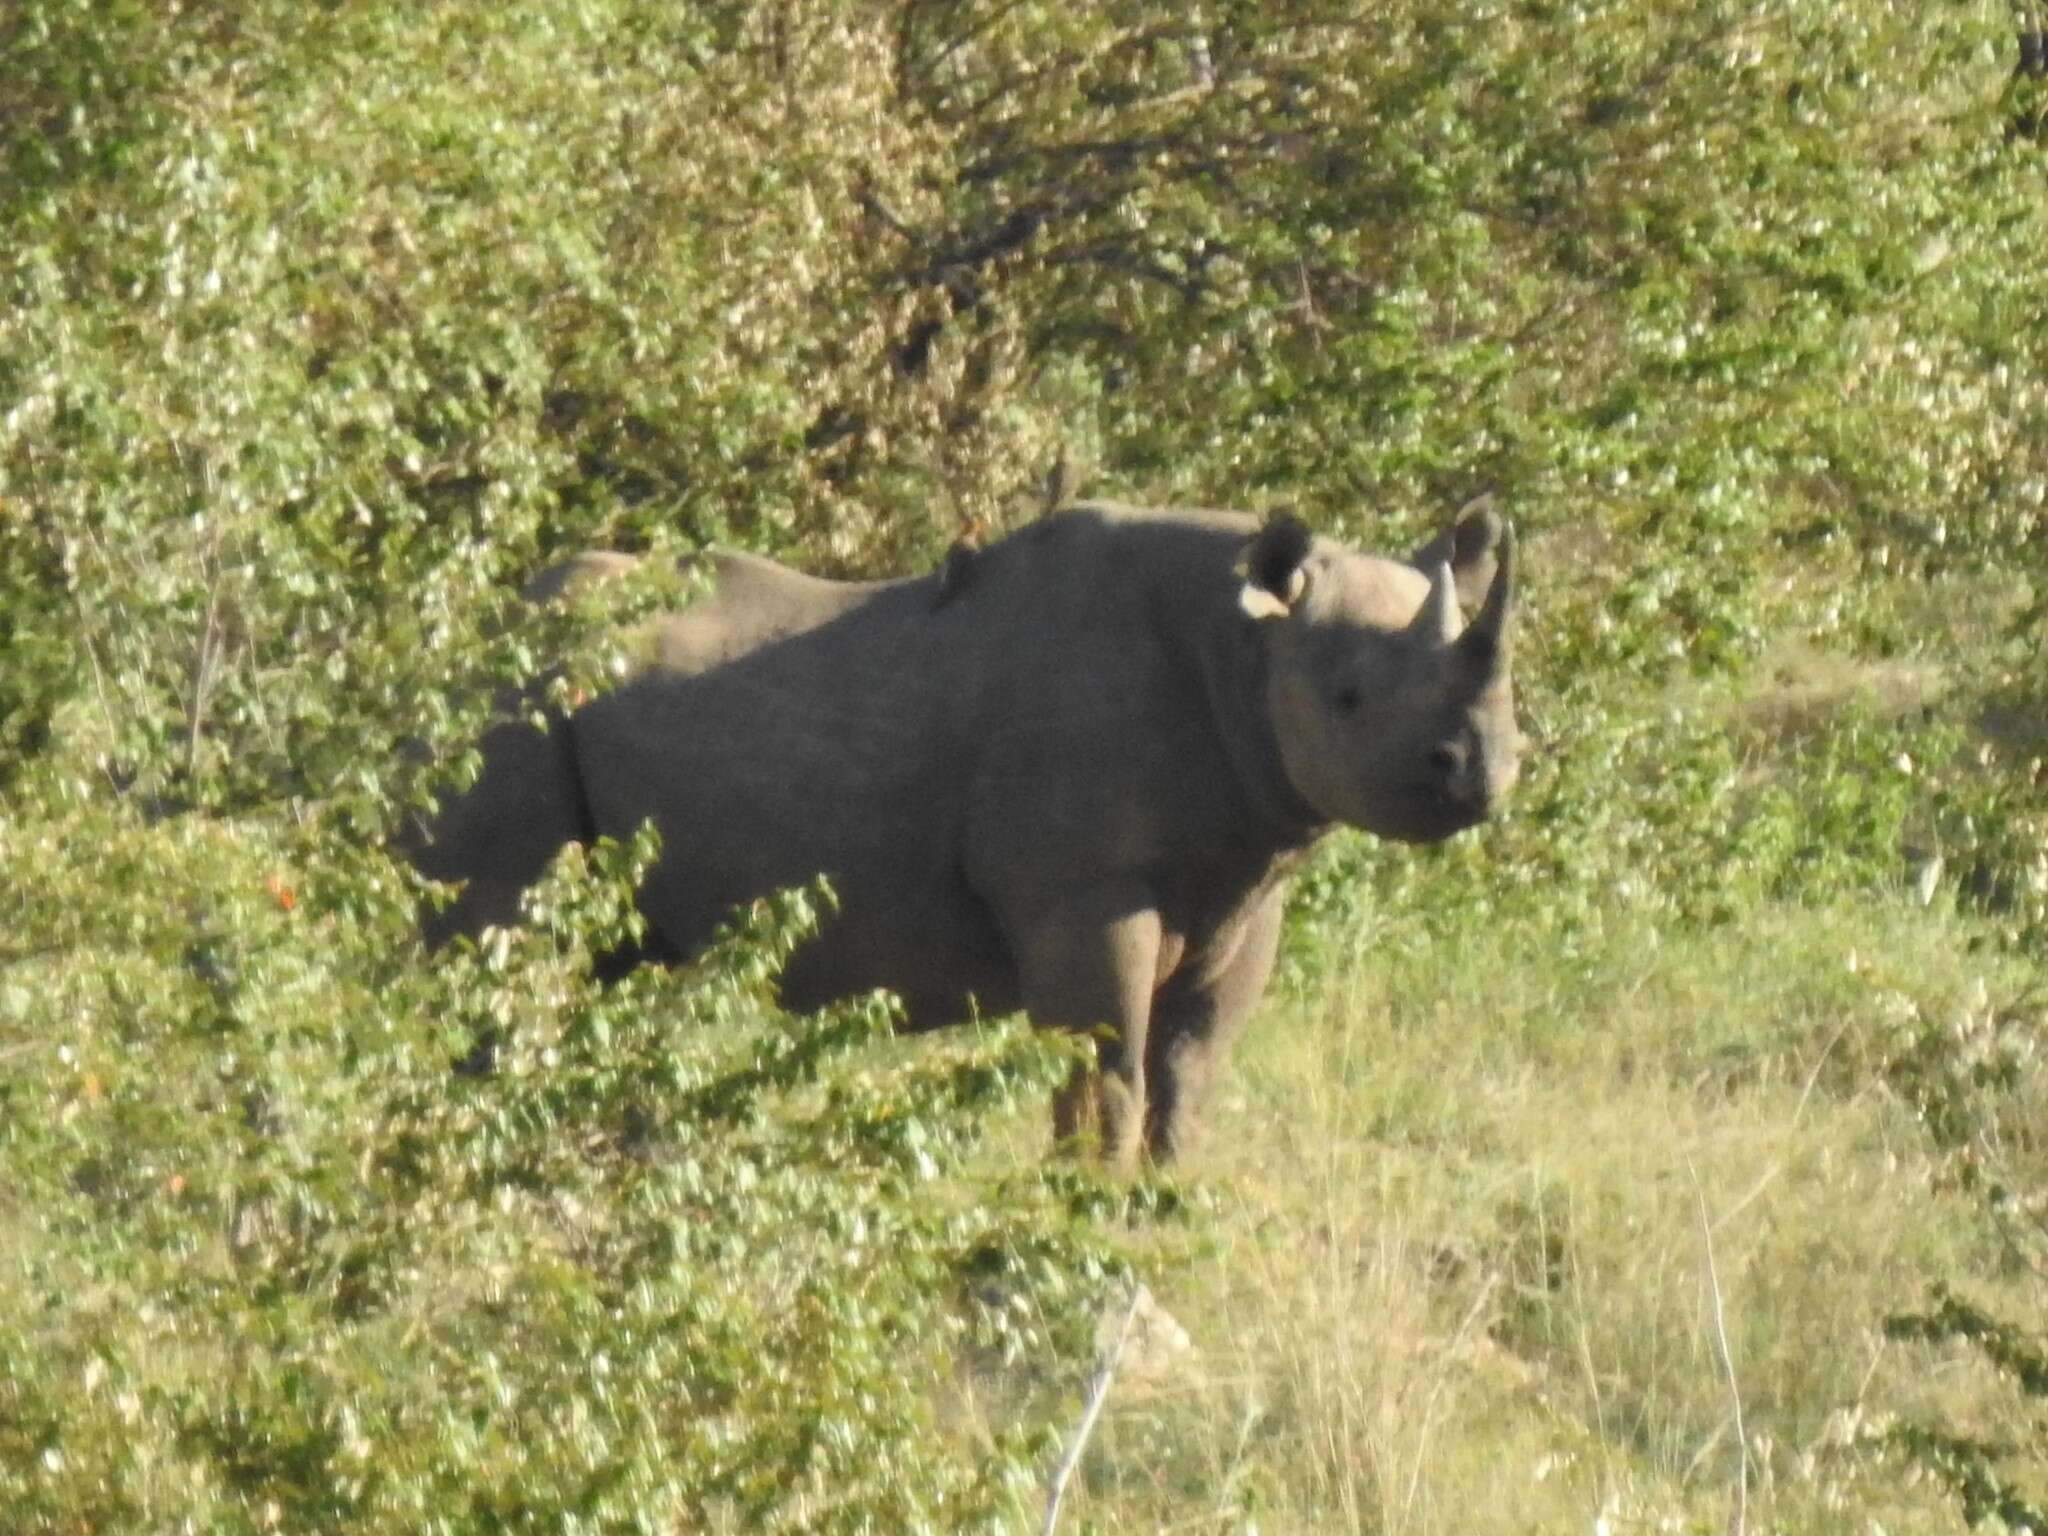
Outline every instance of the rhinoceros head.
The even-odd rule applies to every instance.
[[[1522,738],[1515,724],[1509,662],[1509,625],[1514,593],[1513,531],[1485,505],[1474,505],[1410,564],[1358,554],[1314,537],[1291,517],[1268,522],[1245,548],[1243,607],[1258,623],[1267,649],[1267,703],[1283,766],[1297,794],[1320,816],[1403,841],[1428,842],[1446,837],[1486,819],[1517,778]],[[1478,608],[1468,625],[1461,616],[1460,595]]]

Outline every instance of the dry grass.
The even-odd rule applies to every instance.
[[[1954,1529],[1955,1517],[1931,1489],[1913,1489],[1854,1440],[1854,1427],[1967,1385],[1928,1377],[1925,1360],[1881,1338],[1883,1316],[1918,1299],[1923,1276],[1970,1266],[1984,1240],[1965,1208],[1938,1193],[1912,1112],[1876,1075],[1886,1001],[1900,986],[1937,1008],[1981,972],[1948,915],[1899,905],[1852,911],[1783,911],[1673,944],[1626,920],[1567,963],[1507,929],[1475,952],[1358,964],[1310,995],[1270,1005],[1222,1092],[1191,1168],[1220,1204],[1201,1253],[1161,1258],[1155,1290],[1193,1336],[1194,1350],[1162,1378],[1120,1384],[1073,1499],[1081,1530],[1440,1533],[1731,1529],[1738,1496],[1732,1366],[1747,1427],[1749,1530]]]
[[[1762,661],[1739,706],[1739,716],[1783,740],[1808,733],[1852,704],[1878,717],[1900,717],[1931,706],[1941,696],[1946,683],[1941,668],[1925,658],[1865,659],[1802,644],[1785,644],[1774,649]]]

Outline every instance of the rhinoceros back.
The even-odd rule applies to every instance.
[[[854,914],[932,901],[951,876],[958,807],[956,726],[947,709],[947,653],[930,618],[935,596],[931,580],[841,584],[803,575],[754,556],[720,556],[712,595],[658,625],[645,670],[577,713],[574,730],[594,819],[607,832],[622,833],[651,818],[663,832],[664,852],[643,893],[642,905],[662,938],[686,955],[706,942],[736,904],[825,872]]]

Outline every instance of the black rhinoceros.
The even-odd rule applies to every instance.
[[[639,896],[655,955],[683,959],[701,948],[738,903],[825,873],[839,896],[836,914],[794,955],[781,981],[785,1003],[800,1011],[876,986],[899,993],[912,1030],[1023,1007],[1037,1023],[1097,1030],[1099,1073],[1080,1075],[1055,1110],[1063,1136],[1097,1114],[1107,1159],[1172,1155],[1223,1046],[1259,998],[1274,960],[1286,872],[1335,823],[1414,843],[1443,839],[1484,819],[1516,780],[1519,752],[1507,657],[1514,581],[1512,532],[1485,506],[1471,508],[1409,563],[1364,555],[1312,534],[1297,520],[1084,503],[918,577],[860,584],[820,580],[749,554],[715,555],[713,594],[654,626],[640,670],[545,731],[503,723],[486,737],[482,777],[443,806],[416,861],[429,876],[468,883],[457,901],[427,919],[430,942],[516,919],[518,896],[565,842],[657,823],[664,847]],[[542,577],[538,597],[627,562],[592,554]]]

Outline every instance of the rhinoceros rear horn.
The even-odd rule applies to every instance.
[[[1480,603],[1495,573],[1499,542],[1505,523],[1495,510],[1493,495],[1489,493],[1474,498],[1459,509],[1449,525],[1410,556],[1410,563],[1433,579],[1438,565],[1447,563],[1452,569],[1460,605],[1468,611]]]
[[[1237,566],[1246,579],[1239,603],[1253,618],[1283,617],[1300,599],[1307,587],[1306,559],[1312,547],[1313,535],[1306,525],[1292,514],[1276,514],[1248,542]]]
[[[1515,572],[1515,541],[1511,525],[1501,522],[1493,551],[1494,571],[1481,609],[1457,642],[1470,654],[1491,666],[1505,662],[1508,646],[1508,623],[1513,609]]]

